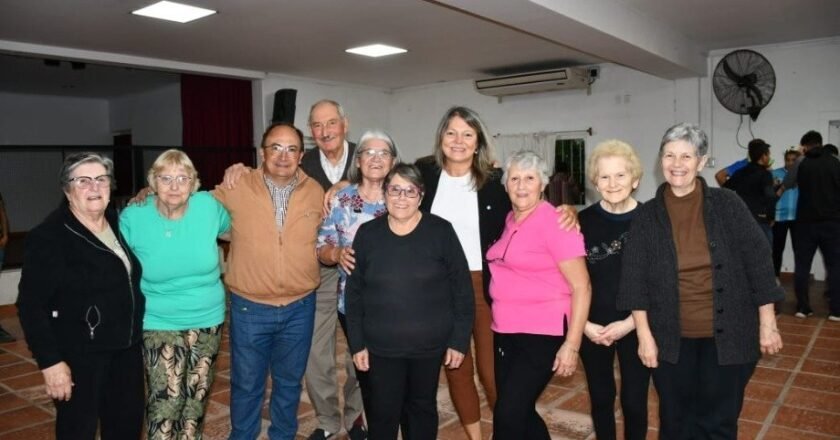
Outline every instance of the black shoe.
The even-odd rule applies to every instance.
[[[0,343],[7,343],[16,341],[16,338],[14,337],[1,327],[0,328]]]
[[[360,424],[356,424],[358,425],[353,425],[351,429],[347,432],[349,440],[366,440],[367,436],[367,432],[364,426]]]
[[[327,440],[336,438],[336,433],[330,433],[324,430],[325,429],[317,428],[308,438],[308,440]]]

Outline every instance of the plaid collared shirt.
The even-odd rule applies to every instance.
[[[276,184],[266,175],[264,175],[265,182],[271,196],[274,207],[276,224],[278,229],[282,229],[285,219],[285,217],[291,195],[298,182],[298,177],[296,173],[293,179],[288,185],[281,187]]]

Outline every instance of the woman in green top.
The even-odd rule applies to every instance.
[[[172,149],[160,154],[148,172],[148,183],[155,195],[149,197],[146,203],[129,206],[121,214],[120,227],[129,245],[142,264],[143,272],[140,286],[147,304],[144,320],[143,348],[147,379],[147,419],[149,439],[170,438],[200,439],[205,411],[220,342],[225,310],[225,295],[220,276],[220,260],[216,239],[230,229],[230,217],[222,205],[209,193],[197,192],[199,181],[193,164],[185,153]]]

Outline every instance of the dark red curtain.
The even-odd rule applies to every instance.
[[[211,188],[221,181],[225,168],[238,161],[254,166],[254,158],[251,81],[183,74],[181,74],[181,102],[183,125],[183,146],[195,165],[204,188]]]

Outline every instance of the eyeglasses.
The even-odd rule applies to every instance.
[[[158,175],[154,177],[162,184],[166,186],[170,186],[174,183],[178,186],[182,186],[188,184],[193,178],[188,176],[182,175],[177,176],[163,175]]]
[[[420,192],[415,186],[410,186],[406,188],[402,188],[398,186],[394,185],[389,185],[386,189],[387,195],[394,198],[397,198],[403,195],[407,198],[417,198],[420,196]]]
[[[359,151],[358,156],[363,158],[370,159],[376,157],[380,159],[384,159],[392,157],[391,151],[387,150],[365,149]]]
[[[510,236],[510,237],[501,257],[500,258],[490,259],[487,260],[487,263],[495,263],[504,262],[506,254],[515,235],[518,231],[518,229],[517,228]]]
[[[76,188],[83,189],[88,189],[94,186],[106,186],[110,185],[112,178],[110,175],[102,175],[95,177],[83,176],[79,176],[68,179],[67,182],[73,184]]]
[[[272,153],[276,154],[285,153],[291,154],[295,154],[299,152],[299,147],[295,145],[286,145],[286,146],[275,143],[271,145],[262,147]]]

